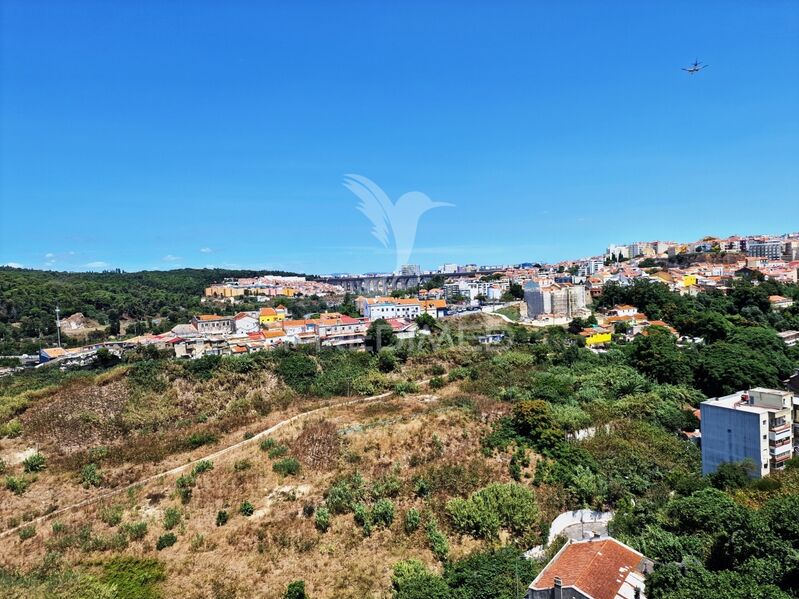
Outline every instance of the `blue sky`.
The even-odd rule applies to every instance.
[[[2,11],[2,94],[0,263],[76,271],[117,266],[127,270],[203,266],[278,268],[309,272],[391,270],[395,255],[375,239],[354,195],[341,184],[346,173],[370,177],[394,200],[412,189],[457,206],[430,211],[421,218],[412,261],[433,268],[445,262],[507,263],[572,258],[599,253],[607,244],[659,238],[688,240],[707,235],[799,230],[799,4],[795,2],[489,2],[291,2],[53,2],[4,0]],[[693,78],[679,69],[696,57],[712,65]]]

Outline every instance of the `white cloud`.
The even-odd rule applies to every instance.
[[[168,254],[162,258],[162,261],[167,262],[177,262],[181,260],[182,260],[182,258],[174,255]]]
[[[45,254],[44,258],[50,260],[54,258],[55,258],[55,254],[51,252],[49,252]]]
[[[110,265],[106,262],[102,261],[93,261],[95,262],[90,262],[84,265],[85,268],[96,269],[100,269],[108,267]]]
[[[5,266],[13,268],[25,268],[22,264],[14,262],[9,262],[4,264],[1,266]]]
[[[199,250],[201,253],[208,254],[212,253],[214,251],[210,248],[208,247],[204,247]]]

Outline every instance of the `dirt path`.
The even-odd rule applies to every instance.
[[[9,529],[0,532],[0,540],[16,532],[22,527],[39,524],[59,515],[96,503],[125,492],[132,488],[146,484],[162,477],[177,475],[190,469],[199,462],[203,460],[213,460],[235,450],[254,443],[267,436],[294,422],[325,411],[350,405],[383,399],[392,395],[394,391],[389,391],[384,393],[345,401],[313,409],[296,415],[279,422],[268,428],[255,434],[251,437],[218,450],[171,469],[144,478],[124,486],[61,508]],[[418,383],[423,385],[429,381],[425,380]]]

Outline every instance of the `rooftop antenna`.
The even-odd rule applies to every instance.
[[[58,305],[57,305],[55,309],[56,316],[57,334],[57,339],[59,349],[61,347],[60,330],[60,309]]]

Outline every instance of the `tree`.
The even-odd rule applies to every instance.
[[[715,472],[710,475],[710,480],[712,485],[717,488],[725,491],[737,489],[746,486],[749,482],[749,474],[758,467],[750,460],[746,463],[723,463],[718,466]]]
[[[508,292],[513,298],[518,299],[524,299],[524,292],[523,288],[520,284],[515,282],[511,282],[508,288]]]
[[[356,305],[353,297],[351,293],[347,292],[344,296],[341,304],[339,307],[339,312],[352,317],[356,317],[360,316]]]
[[[462,559],[445,566],[445,580],[459,599],[516,599],[536,575],[536,567],[533,561],[524,558],[517,548],[511,545],[497,549],[493,548],[475,552]]]
[[[378,352],[381,348],[393,345],[396,340],[396,336],[392,327],[385,319],[380,318],[371,323],[366,334],[366,346],[373,352]]]
[[[418,327],[422,329],[432,330],[437,326],[436,319],[429,313],[425,312],[416,317],[415,321]]]
[[[690,361],[687,355],[677,347],[675,338],[669,331],[658,327],[649,327],[647,335],[639,335],[629,346],[629,363],[640,372],[660,383],[667,383],[676,385],[689,384],[692,380],[692,369]]]
[[[541,450],[552,449],[564,438],[563,432],[555,424],[548,404],[541,400],[521,400],[514,405],[512,416],[514,427],[519,434],[530,438],[534,445]]]

